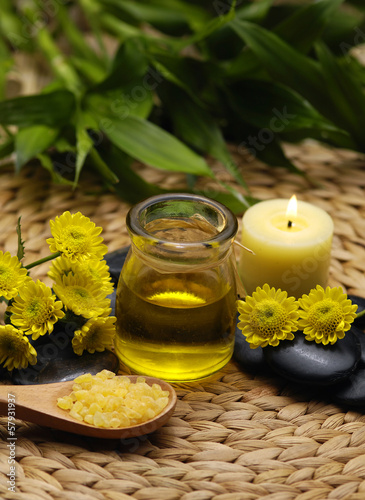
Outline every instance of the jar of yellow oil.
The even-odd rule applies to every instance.
[[[115,349],[121,361],[135,372],[172,381],[189,381],[204,378],[221,369],[231,359],[234,343],[236,304],[235,262],[232,245],[237,229],[237,220],[228,208],[206,197],[187,194],[168,194],[150,198],[134,206],[127,215],[127,228],[131,238],[131,247],[119,279],[116,302],[117,330]]]

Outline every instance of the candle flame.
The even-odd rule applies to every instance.
[[[288,220],[289,221],[293,221],[293,219],[295,219],[297,215],[297,200],[296,195],[293,195],[290,199],[288,203],[287,211],[286,212],[286,216]]]

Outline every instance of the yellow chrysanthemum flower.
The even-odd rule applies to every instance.
[[[98,235],[102,232],[102,227],[96,227],[94,223],[87,217],[86,217],[79,212],[71,215],[67,210],[60,216],[50,221],[51,231],[53,237],[46,240],[50,247],[50,252],[59,252],[67,257],[71,262],[82,261],[85,259],[102,259],[107,250],[106,245],[102,244],[103,238]]]
[[[297,321],[299,316],[298,309],[298,304],[294,297],[288,297],[286,292],[280,289],[270,288],[267,283],[262,288],[258,286],[251,296],[247,296],[245,301],[238,301],[237,306],[240,314],[238,326],[250,344],[250,348],[264,347],[268,345],[277,346],[281,340],[292,340],[294,337],[293,332],[298,330]]]
[[[113,284],[109,272],[109,268],[107,265],[105,260],[100,260],[92,259],[81,262],[72,262],[64,256],[60,256],[53,261],[50,267],[48,274],[55,282],[62,282],[63,275],[64,277],[71,273],[75,276],[84,277],[89,281],[97,284],[105,290],[106,295],[113,293]]]
[[[52,261],[49,270],[47,274],[52,280],[58,282],[62,282],[63,276],[67,276],[70,272],[74,274],[76,273],[72,270],[76,267],[76,263],[72,263],[69,259],[62,255]]]
[[[86,318],[90,318],[103,315],[106,309],[110,308],[110,299],[106,298],[107,292],[103,287],[89,281],[84,276],[75,276],[72,274],[68,274],[67,276],[63,276],[62,281],[54,284],[53,288],[56,294],[62,302],[66,309],[71,311]]]
[[[19,259],[15,256],[11,256],[10,252],[4,252],[0,251],[0,296],[4,297],[5,299],[10,300],[18,294],[18,290],[26,281],[29,277],[27,275],[27,270],[21,266]]]
[[[351,324],[356,316],[357,305],[352,305],[351,300],[347,299],[347,295],[343,291],[341,287],[329,288],[328,286],[325,291],[319,284],[314,290],[313,288],[307,296],[305,293],[299,301],[300,308],[300,318],[298,323],[299,327],[303,330],[306,340],[312,341],[314,340],[317,344],[321,343],[325,345],[329,344],[333,345],[338,339],[342,339],[347,331],[351,328]]]
[[[112,348],[115,334],[115,324],[116,318],[112,316],[106,317],[108,318],[102,317],[94,318],[90,319],[84,324],[80,330],[75,331],[72,341],[73,350],[77,354],[81,356],[84,350],[86,350],[90,353],[94,353],[96,351],[101,352],[108,348]]]
[[[52,290],[39,280],[35,283],[31,280],[19,290],[19,295],[15,298],[13,303],[8,309],[11,314],[11,323],[27,334],[32,334],[32,339],[35,340],[40,336],[53,331],[55,323],[65,315],[62,309],[63,305],[61,301],[56,301],[56,296],[52,294]]]
[[[26,368],[29,364],[34,365],[37,361],[37,354],[33,346],[29,342],[28,338],[19,330],[13,326],[8,324],[9,325],[0,325],[0,363],[10,371],[15,368],[18,369]]]

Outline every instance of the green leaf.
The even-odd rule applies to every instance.
[[[41,164],[50,174],[53,182],[57,184],[72,186],[73,186],[73,182],[67,179],[55,170],[53,161],[49,154],[44,152],[37,155],[37,159],[39,160]]]
[[[236,8],[236,15],[237,19],[239,19],[258,23],[262,22],[265,18],[270,8],[273,3],[273,0],[258,0],[256,2],[241,6]]]
[[[277,25],[272,28],[272,32],[288,43],[292,48],[297,50],[302,53],[308,52],[315,42],[321,35],[326,26],[330,25],[330,22],[336,11],[343,0],[321,0],[298,8]],[[264,78],[260,71],[260,62],[257,58],[257,54],[249,50],[244,50],[236,57],[230,61],[227,61],[221,64],[225,74],[232,80],[244,78]],[[249,20],[237,15],[237,20]],[[231,22],[228,26],[235,29]]]
[[[165,95],[166,103],[177,135],[190,145],[199,151],[204,154],[208,153],[215,158],[222,162],[226,168],[240,185],[247,189],[247,186],[240,173],[228,150],[220,129],[210,114],[206,111],[194,103],[184,92],[177,88],[171,87],[167,87]]]
[[[28,127],[34,125],[46,125],[50,127],[59,127],[69,122],[73,112],[75,104],[75,100],[73,94],[66,90],[60,90],[58,91],[36,95],[19,97],[0,102],[0,123],[4,125],[16,125],[22,127]]]
[[[92,164],[94,169],[100,174],[104,181],[110,184],[114,184],[119,182],[119,178],[102,158],[96,148],[92,148],[90,151],[90,160]]]
[[[175,40],[174,43],[173,48],[179,52],[181,50],[188,46],[196,44],[200,42],[211,35],[219,30],[233,19],[235,18],[235,7],[237,1],[233,0],[232,4],[228,12],[224,14],[218,16],[205,23],[205,25],[194,34],[179,41]],[[170,39],[169,42],[172,46],[172,42]]]
[[[212,177],[212,172],[202,157],[199,156],[184,145],[173,136],[152,123],[138,117],[130,115],[122,119],[111,117],[100,117],[100,126],[110,140],[117,146],[131,156],[147,164],[160,169],[189,173]]]
[[[348,8],[347,1],[342,8],[331,17],[331,22],[326,27],[323,34],[322,39],[331,49],[334,53],[344,55],[351,47],[365,42],[364,28],[365,20],[365,13],[353,8]]]
[[[337,123],[349,130],[357,142],[360,150],[365,151],[365,96],[363,86],[356,80],[352,77],[352,73],[348,70],[346,60],[342,64],[335,58],[324,44],[318,44],[316,47],[317,54],[323,67],[326,89],[335,109]]]
[[[187,26],[187,20],[183,12],[179,12],[175,9],[168,6],[151,5],[141,4],[125,1],[121,2],[118,0],[101,0],[101,3],[108,7],[115,7],[118,17],[122,17],[124,21],[128,22],[131,19],[133,23],[138,22],[148,23],[157,27],[163,31],[166,29],[169,31],[176,31],[176,29]]]
[[[330,25],[332,17],[336,12],[344,0],[321,0],[304,6],[294,11],[292,15],[287,18],[274,28],[274,33],[284,40],[291,44],[297,50],[304,53],[308,52],[316,40],[320,38],[326,26]]]
[[[19,260],[23,259],[25,252],[24,241],[22,240],[21,229],[21,215],[18,219],[17,223],[16,230],[18,237],[17,257]]]
[[[74,187],[76,187],[78,183],[80,174],[85,162],[86,158],[93,146],[93,140],[89,135],[86,129],[79,123],[76,128],[76,152],[77,150],[76,159],[75,172],[74,183]]]
[[[153,96],[149,87],[144,87],[142,79],[124,86],[123,88],[111,90],[102,95],[98,93],[89,94],[85,99],[84,103],[87,108],[98,115],[113,116],[122,120],[131,115],[138,116],[145,119],[151,112],[153,105]]]
[[[264,68],[274,80],[296,90],[300,94],[307,99],[320,111],[326,116],[328,110],[328,106],[333,104],[328,99],[328,95],[321,69],[317,62],[301,54],[286,43],[276,35],[258,26],[245,22],[235,20],[231,25],[236,32],[243,38],[258,58]]]
[[[89,61],[80,57],[70,56],[69,61],[88,81],[93,84],[97,84],[104,80],[106,76],[106,70],[99,65],[92,61]]]
[[[14,149],[14,139],[11,137],[10,137],[0,144],[0,159],[6,158],[6,157],[11,155],[13,153]]]
[[[142,39],[137,38],[133,38],[125,41],[119,48],[113,60],[111,68],[109,73],[106,77],[104,81],[100,82],[92,91],[103,92],[113,89],[121,88],[145,77],[147,84],[150,80],[147,75],[148,71],[148,61],[145,52],[145,46]]]
[[[145,37],[143,31],[139,29],[134,27],[118,18],[113,15],[106,12],[101,12],[99,20],[103,28],[118,37],[122,41],[128,40],[129,38],[140,37]]]
[[[280,144],[277,138],[273,138],[270,143],[264,144],[260,144],[260,147],[255,149],[251,148],[250,151],[253,155],[258,157],[262,161],[274,167],[284,167],[289,170],[289,171],[302,176],[306,174],[297,167],[286,157]]]
[[[309,135],[313,129],[327,134],[327,138],[332,137],[340,140],[343,147],[354,147],[355,143],[351,139],[348,133],[340,129],[316,111],[307,100],[303,99],[300,95],[287,87],[273,82],[266,82],[255,80],[246,80],[231,86],[227,91],[231,107],[243,120],[261,129],[266,129],[275,134],[281,134],[299,130],[306,130]]]
[[[113,183],[113,185],[108,187],[128,202],[134,204],[148,197],[164,193],[171,192],[171,190],[166,190],[156,185],[147,182],[131,168],[132,158],[122,151],[116,146],[112,144],[105,148],[101,148],[100,155],[103,162],[108,165],[119,180],[117,184]]]
[[[51,128],[44,125],[34,125],[19,130],[15,137],[15,149],[16,157],[15,162],[16,172],[19,172],[22,167],[30,160],[50,147],[54,142],[59,134],[59,130],[55,128]]]
[[[229,208],[233,213],[237,214],[241,214],[250,206],[257,202],[255,198],[244,196],[240,193],[226,185],[224,187],[231,190],[228,192],[218,191],[210,189],[208,190],[194,190],[195,193],[211,198],[223,204]]]
[[[206,80],[205,69],[203,63],[192,58],[179,56],[174,54],[160,53],[151,57],[151,62],[163,77],[161,75],[159,83],[164,79],[165,79],[183,89],[188,93],[193,100],[202,106],[204,105],[199,97],[201,90],[201,82]]]

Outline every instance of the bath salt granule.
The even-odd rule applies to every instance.
[[[74,381],[71,394],[57,399],[57,405],[64,410],[69,410],[71,416],[77,420],[97,427],[110,428],[121,428],[140,424],[153,418],[161,412],[168,404],[169,392],[162,390],[161,386],[155,383],[150,387],[143,377],[138,377],[134,384],[128,377],[118,376],[107,370],[103,370],[94,376],[89,373],[77,377]]]

